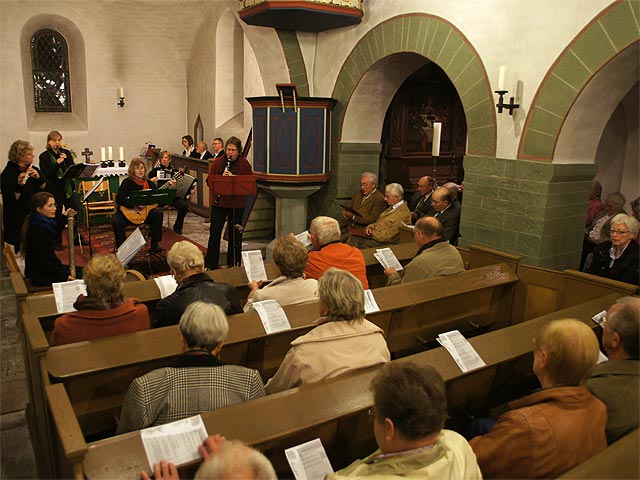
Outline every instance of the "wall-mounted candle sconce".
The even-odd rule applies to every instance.
[[[510,97],[510,101],[508,104],[504,103],[503,96],[509,92],[505,89],[504,85],[506,70],[506,66],[501,66],[499,71],[498,88],[495,92],[499,95],[499,99],[496,105],[498,113],[502,113],[503,109],[509,110],[509,115],[513,115],[513,110],[519,108],[519,104],[514,103],[514,96]]]
[[[119,89],[118,97],[119,95],[119,102],[117,102],[117,105],[121,107],[119,108],[124,108],[125,104],[125,99],[124,90],[121,86]]]

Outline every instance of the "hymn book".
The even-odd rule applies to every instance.
[[[264,264],[260,250],[254,250],[250,251],[242,251],[242,256],[243,264],[247,277],[249,281],[264,281],[268,280]]]
[[[402,266],[395,255],[391,249],[387,247],[387,248],[378,249],[372,254],[385,269],[393,268],[397,271],[403,270]]]
[[[305,443],[285,450],[286,457],[296,480],[323,480],[325,476],[334,472],[320,439],[318,438]]]
[[[128,264],[142,248],[146,245],[146,241],[140,230],[139,226],[125,241],[117,250],[116,256],[125,268]]]
[[[471,344],[467,340],[457,329],[446,333],[439,334],[436,340],[448,351],[463,373],[480,368],[486,365]]]
[[[290,330],[291,327],[285,312],[275,299],[261,301],[252,303],[252,306],[259,315],[267,334],[269,334],[285,330]]]
[[[56,305],[57,313],[61,314],[71,312],[76,310],[73,306],[78,296],[81,294],[87,295],[86,287],[83,280],[80,279],[71,281],[55,283],[52,284]]]

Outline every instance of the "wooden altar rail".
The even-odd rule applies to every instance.
[[[34,436],[45,451],[51,443],[51,433],[47,428],[44,388],[48,383],[64,383],[85,434],[113,431],[118,413],[128,386],[133,379],[151,370],[168,364],[181,353],[177,326],[173,326],[55,347],[49,347],[37,317],[27,311],[22,316],[28,351],[28,380],[30,384],[30,406],[28,418]],[[505,263],[470,270],[448,278],[425,280],[406,285],[383,287],[373,292],[381,311],[366,316],[384,330],[389,348],[393,353],[409,349],[424,349],[424,342],[432,342],[440,332],[456,329],[466,332],[476,332],[508,325],[514,289],[517,277]],[[258,369],[266,380],[276,371],[292,340],[314,327],[311,323],[318,315],[317,301],[308,304],[284,306],[293,330],[265,335],[261,321],[255,311],[229,317],[230,331],[221,355],[225,362]]]
[[[364,456],[374,450],[373,429],[365,414],[373,402],[368,386],[380,367],[376,367],[301,387],[219,410],[201,414],[209,434],[219,433],[231,439],[238,439],[264,452],[274,464],[280,476],[291,477],[283,455],[284,449],[317,437],[321,438],[334,467],[341,468],[356,458]],[[554,319],[578,318],[594,329],[598,326],[590,319],[593,315],[611,305],[619,295],[613,294],[472,338],[471,343],[486,363],[486,367],[464,375],[444,348],[439,347],[395,361],[434,366],[446,380],[449,411],[462,408],[475,411],[480,407],[490,407],[495,394],[521,380],[524,374],[531,376],[532,341],[543,325]],[[58,475],[74,474],[76,478],[100,479],[113,478],[138,478],[139,472],[148,468],[139,430],[87,444],[66,391],[60,384],[46,386],[56,432],[54,450],[62,460],[58,468]],[[625,448],[624,459],[632,452]]]

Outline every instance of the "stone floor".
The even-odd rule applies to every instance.
[[[2,260],[2,266],[0,280],[0,449],[0,479],[32,479],[37,478],[36,460],[32,449],[25,417],[25,409],[28,399],[21,347],[18,335],[15,295],[11,286],[7,269]],[[185,220],[183,235],[206,247],[208,240],[209,224],[202,217],[189,213]],[[263,249],[269,240],[263,241],[252,240],[243,242],[243,250]],[[226,252],[226,244],[224,240],[221,251]],[[221,261],[226,261],[225,255],[221,255]],[[175,217],[167,219],[173,223]]]

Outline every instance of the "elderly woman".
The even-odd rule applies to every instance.
[[[146,173],[146,166],[144,160],[140,157],[134,157],[131,161],[128,170],[128,177],[123,180],[118,190],[116,198],[116,203],[120,206],[120,210],[113,215],[112,220],[112,225],[114,230],[116,247],[117,248],[126,240],[125,227],[134,223],[128,218],[135,218],[137,224],[144,222],[149,225],[151,232],[151,246],[149,251],[153,253],[161,252],[162,248],[158,245],[162,238],[162,230],[163,212],[158,208],[149,208],[146,206],[137,206],[133,204],[130,198],[130,194],[134,191],[156,189],[156,185],[145,177]]]
[[[121,416],[117,431],[118,434],[179,420],[207,411],[222,408],[264,396],[264,387],[258,372],[244,367],[224,364],[218,358],[228,332],[228,322],[222,309],[216,305],[200,302],[195,302],[189,306],[181,318],[179,325],[179,337],[183,353],[171,366],[155,370],[134,380],[130,386],[121,411]]]
[[[123,297],[123,286],[126,273],[122,265],[113,254],[102,255],[96,254],[83,269],[83,276],[87,291],[87,297],[81,294],[73,305],[76,311],[65,314],[56,320],[50,343],[54,345],[60,345],[144,330],[149,328],[149,317],[147,307],[135,299]]]
[[[156,307],[154,327],[161,327],[178,324],[181,316],[189,305],[196,301],[202,301],[219,305],[229,315],[241,313],[242,309],[237,291],[231,284],[216,282],[204,272],[204,256],[198,247],[187,241],[182,241],[174,244],[167,254],[167,263],[178,284],[176,291],[159,302]]]
[[[555,478],[606,447],[605,427],[607,418],[605,405],[589,393],[585,383],[596,364],[599,351],[598,340],[590,327],[578,320],[569,319],[553,321],[544,326],[539,336],[535,338],[533,372],[543,388],[528,396],[509,403],[509,411],[500,416],[489,432],[470,441],[483,475],[487,478]]]
[[[388,362],[390,355],[381,329],[364,318],[364,292],[361,282],[349,272],[333,267],[325,272],[318,282],[320,317],[316,322],[317,326],[308,333],[294,340],[279,369],[266,385],[267,393],[272,393],[334,377],[342,374]]]
[[[36,192],[31,199],[32,208],[31,212],[25,221],[24,230],[24,241],[22,245],[22,252],[25,259],[25,277],[29,279],[32,284],[38,286],[48,286],[53,283],[66,281],[70,279],[70,271],[69,266],[63,264],[55,253],[55,245],[57,241],[59,222],[56,221],[56,202],[54,196],[48,192]],[[66,214],[75,214],[74,210],[69,209]]]
[[[282,275],[275,279],[268,285],[261,289],[262,281],[252,281],[247,284],[251,290],[244,308],[245,313],[250,310],[253,302],[271,299],[277,300],[280,305],[296,304],[316,300],[318,287],[317,280],[313,279],[305,279],[304,271],[306,266],[308,255],[307,249],[292,234],[278,239],[273,252],[273,260],[279,268]]]
[[[14,246],[15,252],[19,252],[22,235],[22,229],[25,219],[31,210],[31,199],[34,194],[46,189],[46,182],[39,169],[33,166],[34,148],[30,143],[22,140],[16,140],[11,146],[8,153],[8,162],[0,177],[0,187],[2,195],[3,209],[3,229],[4,241]]]
[[[640,226],[640,222],[633,217],[625,214],[619,214],[612,218],[609,230],[611,240],[600,244],[594,250],[592,263],[586,272],[607,278],[637,285],[640,280],[639,270],[640,266],[639,253],[640,246],[634,240],[637,235]]]

